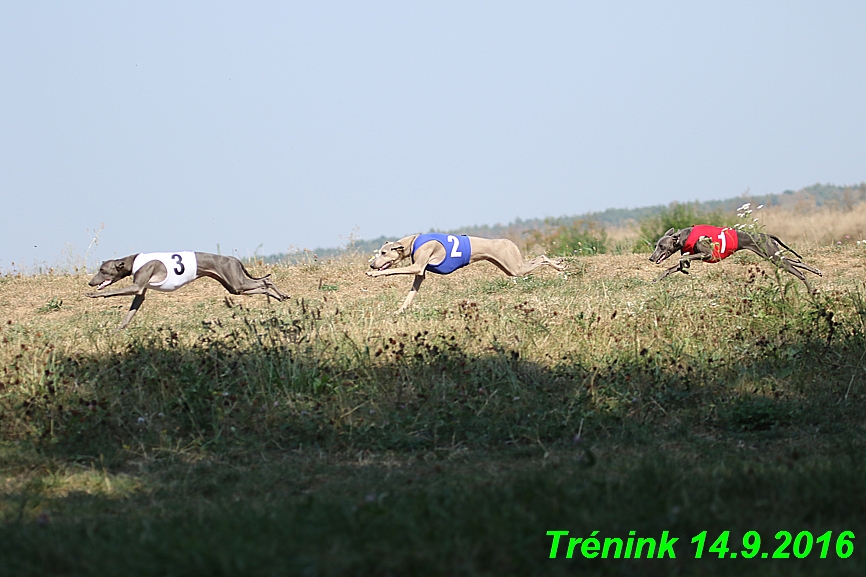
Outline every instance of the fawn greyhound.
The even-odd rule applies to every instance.
[[[439,274],[448,274],[460,268],[479,261],[490,261],[510,277],[526,275],[542,265],[548,265],[559,271],[564,270],[565,266],[559,261],[554,261],[543,255],[525,262],[519,249],[513,242],[507,239],[487,239],[462,235],[458,236],[436,233],[419,235],[411,235],[394,242],[386,242],[370,261],[370,267],[375,270],[365,273],[371,277],[400,274],[410,274],[415,275],[412,287],[401,307],[397,312],[403,312],[410,306],[424,279],[427,271]],[[411,258],[411,265],[399,268],[390,268],[405,258]]]

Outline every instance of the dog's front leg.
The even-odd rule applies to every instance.
[[[655,279],[654,283],[660,281],[668,276],[677,272],[683,272],[688,275],[688,272],[683,270],[683,263],[678,261],[678,264],[667,269],[656,279]]]
[[[125,328],[129,323],[140,307],[144,300],[145,296],[146,290],[145,291],[135,295],[135,296],[128,312],[127,312],[117,330],[119,331]]]
[[[426,268],[427,262],[416,262],[408,267],[392,268],[383,270],[367,271],[365,274],[370,277],[374,277],[390,275],[405,274],[423,275],[423,273]]]
[[[708,258],[708,255],[700,253],[684,256],[686,257],[681,257],[676,265],[669,268],[653,282],[657,282],[676,272],[681,272],[684,274],[689,274],[690,261],[699,259],[704,260]]]
[[[412,303],[424,279],[424,275],[416,275],[414,279],[412,287],[403,303],[397,312],[398,314],[404,312]]]
[[[92,298],[137,295],[141,294],[143,290],[146,290],[146,283],[144,286],[140,286],[136,283],[132,284],[132,285],[125,287],[108,290],[100,292],[96,292],[86,293],[85,296]]]
[[[700,260],[704,261],[710,259],[712,255],[703,253],[696,253],[685,257],[681,257],[678,264],[678,268],[671,272],[681,272],[688,275],[691,261],[696,260]]]

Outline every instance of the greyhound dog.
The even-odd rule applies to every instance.
[[[678,251],[682,254],[677,264],[667,269],[657,278],[655,283],[676,272],[687,273],[691,260],[701,260],[705,262],[717,262],[739,250],[747,249],[770,261],[804,282],[809,292],[814,292],[800,268],[822,277],[822,272],[802,262],[802,258],[774,235],[746,232],[729,228],[723,228],[706,225],[697,225],[674,232],[672,227],[659,239],[649,260],[657,265]],[[797,260],[782,254],[782,247],[795,255]]]
[[[434,233],[420,235],[411,235],[394,242],[386,242],[370,261],[370,267],[375,270],[366,272],[369,277],[376,277],[385,275],[408,274],[416,275],[410,291],[397,313],[403,312],[410,306],[424,279],[427,271],[439,274],[448,274],[459,268],[480,261],[490,261],[510,277],[526,275],[542,265],[548,265],[559,271],[564,270],[565,266],[559,261],[554,261],[543,255],[525,262],[519,249],[513,242],[507,239],[487,239],[462,235],[458,236]],[[410,258],[412,262],[410,266],[398,268],[390,268],[405,258]]]
[[[269,279],[270,274],[260,278],[252,277],[238,258],[199,252],[186,251],[174,253],[141,253],[105,261],[100,265],[99,272],[90,280],[89,285],[97,287],[98,291],[123,278],[133,275],[133,283],[126,287],[85,294],[90,298],[135,295],[133,302],[118,329],[124,329],[143,303],[148,288],[165,292],[173,291],[201,277],[210,277],[221,283],[230,293],[248,295],[263,294],[281,301],[289,297],[277,289]]]

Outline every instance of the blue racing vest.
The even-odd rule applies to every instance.
[[[443,233],[430,233],[419,235],[415,240],[412,247],[413,262],[415,251],[423,245],[432,241],[438,242],[445,248],[446,256],[442,262],[434,265],[428,264],[425,270],[438,274],[448,274],[469,264],[471,255],[471,247],[469,237],[464,235],[458,236],[442,234]]]

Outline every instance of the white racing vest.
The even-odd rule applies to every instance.
[[[185,251],[181,252],[166,252],[144,253],[138,254],[134,260],[132,269],[133,275],[147,263],[155,260],[161,262],[166,267],[167,273],[165,280],[158,282],[149,282],[148,288],[166,292],[173,291],[195,280],[197,273],[197,263],[194,251]]]

